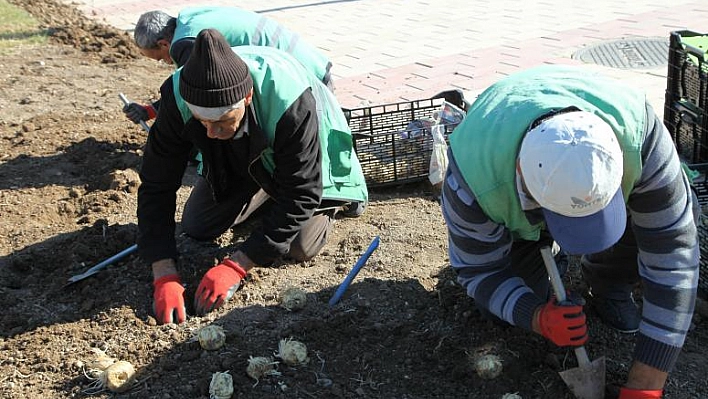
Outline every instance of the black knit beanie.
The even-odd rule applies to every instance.
[[[244,98],[249,93],[253,86],[253,82],[246,64],[235,54],[222,34],[214,29],[205,29],[200,32],[196,38],[192,52],[188,60],[183,67],[180,75],[179,90],[184,100],[193,105],[212,108],[234,105]]]

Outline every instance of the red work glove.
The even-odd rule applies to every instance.
[[[556,302],[553,296],[550,301],[545,305],[541,309],[538,313],[538,324],[542,335],[558,346],[581,346],[587,341],[588,337],[587,333],[586,316],[583,311],[582,305],[569,301],[565,301],[560,304]]]
[[[147,121],[156,117],[156,110],[151,104],[143,105],[133,102],[131,102],[123,107],[123,111],[128,119],[130,119],[133,123],[137,124],[141,121]]]
[[[186,319],[186,313],[183,295],[185,289],[182,285],[179,275],[175,274],[171,274],[158,278],[153,282],[154,288],[154,296],[153,309],[157,319],[158,323],[162,324],[175,323],[183,323]]]
[[[633,389],[621,387],[618,399],[661,399],[664,390],[643,390]]]
[[[198,314],[204,314],[222,306],[224,302],[230,299],[239,287],[242,279],[246,276],[247,272],[237,263],[230,259],[224,259],[221,263],[207,271],[203,277],[195,294],[195,309]]]

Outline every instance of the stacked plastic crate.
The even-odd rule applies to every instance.
[[[685,162],[692,163],[699,163],[708,162],[708,35],[689,31],[675,31],[670,34],[669,59],[664,116],[664,122],[671,133],[679,153]]]
[[[708,295],[708,213],[708,142],[708,35],[689,31],[675,31],[670,34],[669,59],[664,115],[664,122],[671,134],[680,157],[695,171],[701,174],[693,179],[693,184],[703,211],[701,215],[698,231],[701,253],[699,289]]]

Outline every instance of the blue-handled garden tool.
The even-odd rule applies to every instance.
[[[68,280],[67,286],[84,279],[89,277],[99,272],[108,266],[133,253],[137,251],[138,246],[135,244],[99,263],[82,273],[71,277]]]
[[[367,249],[360,257],[352,269],[347,275],[344,280],[339,286],[332,297],[329,302],[329,306],[333,306],[340,300],[344,293],[351,283],[368,259],[375,249],[376,250],[378,248],[380,240],[379,236],[376,236],[371,243]]]

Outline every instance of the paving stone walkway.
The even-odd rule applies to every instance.
[[[325,52],[332,61],[338,99],[346,107],[427,98],[447,88],[460,88],[470,100],[493,82],[515,71],[546,63],[583,64],[572,55],[585,47],[623,39],[666,39],[667,46],[670,32],[683,29],[701,32],[708,20],[708,2],[673,0],[670,5],[652,0],[631,0],[627,1],[601,0],[586,2],[559,0],[532,1],[524,0],[458,0],[347,0],[315,1],[280,0],[265,2],[253,0],[235,1],[217,0],[206,2],[181,0],[142,1],[126,0],[62,0],[76,5],[90,17],[129,31],[143,12],[160,9],[174,15],[184,6],[209,5],[237,6],[265,14],[288,27]],[[640,69],[616,68],[586,64],[591,67],[643,89],[658,113],[663,114],[667,65]],[[618,56],[637,56],[630,53]]]

